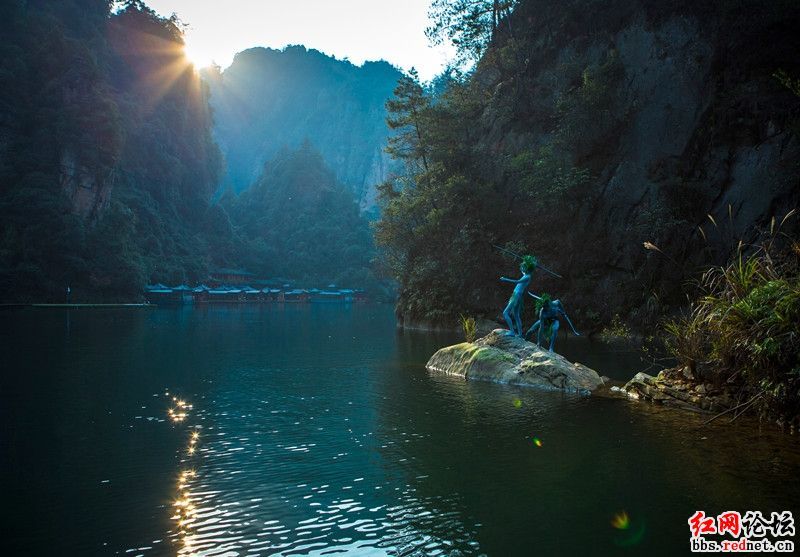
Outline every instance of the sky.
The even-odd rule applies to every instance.
[[[360,66],[364,61],[383,59],[404,70],[415,66],[424,82],[439,74],[453,54],[452,47],[431,47],[423,32],[428,25],[427,11],[431,0],[146,0],[146,4],[162,16],[176,14],[187,27],[185,34],[188,55],[200,67],[214,62],[225,68],[232,62],[235,53],[256,46],[282,48],[290,44],[301,44],[341,59],[345,58]]]

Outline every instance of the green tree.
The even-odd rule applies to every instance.
[[[505,21],[507,30],[511,35],[511,12],[515,4],[515,0],[433,0],[429,10],[429,18],[432,23],[426,30],[426,35],[434,46],[449,40],[456,48],[460,62],[477,61],[495,37],[503,21]]]
[[[147,280],[181,280],[205,277],[210,256],[205,227],[211,192],[216,186],[221,157],[211,138],[211,118],[207,91],[184,56],[182,34],[175,21],[161,18],[140,2],[129,2],[113,15],[108,1],[99,0],[8,2],[0,9],[0,157],[0,273],[3,299],[62,300],[65,284],[71,285],[78,299],[132,299],[141,295],[141,287]]]
[[[307,141],[296,150],[285,149],[265,165],[263,172],[255,184],[230,202],[232,218],[240,232],[239,261],[245,262],[248,269],[266,276],[290,278],[324,286],[330,282],[355,287],[364,287],[375,280],[371,272],[371,261],[375,254],[368,223],[360,213],[351,193],[337,180],[317,149]]]
[[[394,91],[394,97],[386,102],[388,127],[396,133],[389,137],[388,144],[386,151],[394,158],[404,162],[413,172],[428,171],[428,161],[429,141],[427,136],[426,121],[430,107],[430,100],[420,84],[417,71],[413,68],[400,79]]]

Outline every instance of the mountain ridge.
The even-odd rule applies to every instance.
[[[251,186],[259,176],[265,164],[283,147],[295,148],[309,139],[318,149],[339,180],[350,189],[363,212],[375,212],[377,208],[375,186],[391,174],[392,163],[383,150],[390,132],[385,123],[385,105],[402,73],[386,61],[369,61],[359,66],[299,45],[291,45],[281,50],[262,47],[251,48],[236,54],[232,64],[223,71],[213,69],[203,72],[211,92],[211,104],[214,111],[214,136],[224,155],[227,165],[221,186],[239,193]]]

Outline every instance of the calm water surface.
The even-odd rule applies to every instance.
[[[689,553],[687,518],[696,510],[796,510],[800,494],[800,454],[796,440],[744,425],[698,427],[704,418],[616,400],[461,381],[427,374],[423,364],[438,347],[458,340],[452,336],[397,332],[390,306],[277,306],[140,310],[24,310],[0,312],[2,519],[1,549],[4,555],[577,555],[673,555]],[[627,379],[643,366],[635,354],[620,353],[579,339],[561,345],[569,355],[616,379]],[[615,530],[609,523],[622,510],[632,518],[628,530]]]

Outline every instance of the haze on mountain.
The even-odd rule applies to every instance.
[[[108,4],[91,0],[49,1],[34,3],[14,2],[0,6],[0,81],[0,288],[3,301],[61,301],[68,285],[75,301],[140,300],[146,283],[194,284],[207,280],[210,270],[221,267],[251,268],[263,275],[365,288],[377,285],[370,268],[374,250],[366,218],[359,210],[353,190],[363,192],[386,171],[382,151],[386,135],[384,106],[399,72],[384,62],[357,66],[297,47],[281,52],[258,49],[244,53],[221,81],[209,80],[219,97],[217,140],[248,147],[250,179],[242,184],[258,183],[252,194],[216,200],[214,192],[226,183],[224,162],[213,136],[208,83],[201,79],[185,54],[181,28],[176,20],[160,17],[141,2],[132,0],[113,12]],[[239,158],[228,148],[231,171],[237,172]],[[235,111],[233,93],[241,95],[244,113]],[[265,79],[265,70],[284,79]],[[242,138],[232,137],[241,123]]]
[[[221,200],[237,226],[238,239],[232,261],[245,265],[249,270],[262,276],[292,277],[307,284],[325,285],[332,280],[337,284],[367,286],[374,291],[380,288],[371,271],[371,260],[375,254],[369,224],[359,211],[350,191],[337,181],[332,171],[324,162],[319,152],[308,140],[295,149],[282,148],[265,167],[256,183],[238,196],[227,195]]]
[[[259,178],[264,166],[283,147],[296,148],[307,140],[317,149],[338,180],[350,190],[362,210],[374,215],[377,210],[375,185],[384,181],[390,174],[392,162],[384,151],[390,131],[386,125],[386,103],[403,74],[387,62],[366,62],[361,67],[300,46],[290,46],[284,49],[253,48],[237,54],[231,66],[221,72],[218,67],[205,70],[204,76],[211,89],[211,104],[214,110],[214,136],[222,151],[226,162],[222,186],[238,193],[248,188]]]

